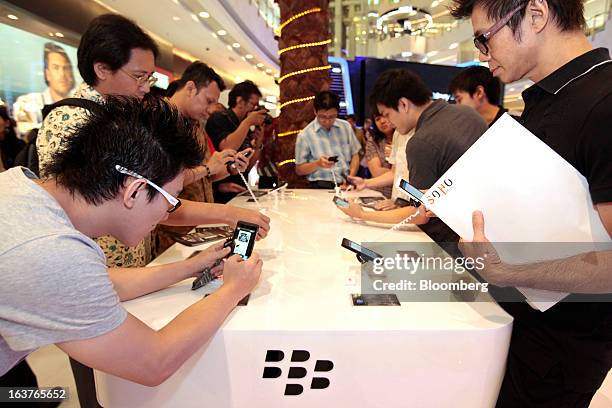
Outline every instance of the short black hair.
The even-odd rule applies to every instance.
[[[394,69],[383,72],[377,79],[370,93],[370,102],[373,107],[379,104],[397,110],[400,98],[405,98],[409,100],[414,104],[418,106],[424,105],[431,100],[432,92],[420,77],[406,69]]]
[[[48,64],[49,54],[56,53],[61,55],[71,64],[72,64],[70,59],[64,48],[52,42],[48,42],[44,44],[43,56],[44,66],[44,70],[48,69]],[[46,85],[49,85],[48,81],[45,74],[44,78]]]
[[[338,112],[340,109],[340,99],[338,95],[330,91],[323,91],[318,93],[315,97],[314,102],[314,107],[315,111],[323,110],[336,109]]]
[[[164,100],[147,95],[143,100],[128,97],[108,96],[99,111],[89,111],[87,120],[72,129],[72,135],[52,157],[48,170],[57,183],[67,189],[72,195],[79,194],[88,204],[99,205],[106,201],[114,199],[124,184],[127,176],[116,171],[115,165],[120,165],[141,175],[161,186],[174,179],[183,169],[196,167],[203,161],[204,155],[196,136],[197,131],[192,121],[179,113],[177,109]],[[149,201],[153,199],[158,192],[147,184]]]
[[[94,64],[99,62],[107,64],[111,70],[116,71],[129,62],[132,49],[150,50],[157,59],[159,50],[154,40],[132,21],[124,17],[114,14],[105,14],[93,19],[81,39],[77,52],[79,73],[83,79],[88,85],[93,86],[97,84],[97,76],[94,69]]]
[[[489,102],[494,105],[499,104],[502,84],[498,79],[494,77],[488,68],[481,66],[474,66],[461,71],[451,82],[449,86],[449,92],[453,94],[458,91],[462,91],[466,92],[471,96],[473,96],[477,90],[478,86],[482,86]]]
[[[262,94],[258,87],[252,81],[249,80],[236,84],[229,93],[228,98],[228,104],[230,108],[235,108],[237,101],[237,97],[241,97],[244,101],[248,101],[252,95],[256,95],[262,98]]]
[[[221,92],[226,89],[225,83],[218,73],[217,73],[208,65],[200,61],[194,61],[184,71],[181,78],[174,82],[177,82],[177,87],[174,92],[181,90],[188,81],[193,81],[197,88],[198,92],[204,87],[208,86],[212,82],[216,82]]]
[[[451,14],[456,18],[465,18],[471,16],[474,8],[478,6],[483,8],[487,13],[487,17],[491,20],[499,20],[517,8],[523,5],[523,8],[512,17],[508,24],[515,36],[518,36],[520,24],[525,16],[526,8],[531,0],[453,0],[453,4],[450,8]],[[583,0],[545,0],[552,12],[552,15],[558,27],[563,31],[581,30],[585,25]]]

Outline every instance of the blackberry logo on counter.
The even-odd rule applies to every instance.
[[[310,383],[310,389],[326,389],[330,384],[329,378],[320,376],[315,376],[319,373],[328,372],[332,370],[334,366],[333,362],[328,360],[317,360],[315,364],[314,375]],[[287,379],[299,379],[304,378],[308,375],[306,367],[292,364],[287,374]],[[277,363],[283,361],[285,354],[282,350],[267,350],[265,361],[267,363]],[[304,363],[310,359],[310,352],[303,350],[292,350],[291,363]],[[279,378],[283,374],[280,367],[272,366],[265,366],[262,378],[266,379]],[[284,395],[299,395],[303,393],[303,385],[292,383],[286,383]]]

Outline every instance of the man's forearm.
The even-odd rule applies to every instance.
[[[296,166],[296,171],[297,175],[302,176],[308,175],[311,174],[320,168],[318,161],[312,161],[314,162],[304,163]]]
[[[524,265],[511,265],[507,264],[493,265],[492,267],[497,269],[497,284],[504,286],[523,287],[564,292],[586,294],[605,294],[612,293],[612,250],[586,253],[563,259],[547,261]]]
[[[239,126],[235,131],[231,133],[219,143],[220,150],[231,149],[238,151],[240,147],[244,142],[244,141],[247,136],[250,129],[250,125],[246,121],[242,121]]]
[[[353,154],[350,164],[350,171],[349,175],[352,176],[356,176],[359,169],[359,162],[360,162],[358,153],[357,155],[356,153],[354,156]]]
[[[228,223],[229,219],[229,215],[228,206],[224,204],[216,204],[190,201],[188,200],[182,200],[182,205],[176,211],[170,214],[168,219],[160,224],[175,226],[191,226],[203,224],[222,223]]]
[[[395,224],[400,222],[409,217],[415,213],[417,209],[413,207],[404,207],[385,211],[362,211],[362,219],[367,221],[371,221],[380,223]]]
[[[377,177],[369,179],[366,179],[366,186],[369,188],[375,188],[384,187],[388,186],[393,185],[394,177],[394,171],[389,171]]]
[[[195,271],[195,266],[188,260],[152,267],[128,268],[109,268],[109,275],[116,291],[121,301],[129,300],[160,290],[190,277]]]

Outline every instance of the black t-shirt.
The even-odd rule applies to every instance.
[[[487,129],[487,124],[473,108],[457,105],[453,105],[441,100],[435,100],[421,115],[416,126],[416,132],[406,145],[406,152],[409,171],[409,182],[415,187],[422,190],[429,189],[480,137]],[[438,243],[458,242],[459,236],[438,218],[431,218],[428,223],[419,227],[433,240]],[[458,255],[456,250],[452,246],[444,248],[452,255]]]
[[[525,107],[521,120],[523,125],[571,164],[587,179],[593,204],[612,202],[612,63],[607,49],[595,49],[575,59],[523,92]],[[608,295],[570,295],[565,301],[557,304],[545,312],[536,311],[524,303],[509,303],[502,306],[515,317],[515,327],[528,327],[541,341],[554,337],[539,350],[533,350],[533,341],[519,336],[513,339],[514,353],[521,356],[536,372],[543,373],[559,360],[566,383],[579,390],[590,390],[598,388],[601,374],[605,375],[610,366],[612,334],[612,304]],[[578,303],[568,301],[579,299],[584,302]],[[548,353],[541,352],[550,348]]]
[[[210,138],[216,150],[221,151],[220,143],[238,128],[241,122],[232,109],[228,109],[221,112],[216,112],[211,115],[207,121],[205,129],[207,134]],[[238,151],[244,150],[246,148],[251,146],[248,134]]]
[[[235,131],[240,126],[240,121],[232,109],[228,109],[224,111],[213,113],[208,119],[205,127],[207,135],[209,136],[216,150],[221,151],[220,144],[227,136]],[[244,183],[239,175],[233,175],[213,184],[213,188],[216,202],[224,203],[230,200],[238,194],[235,193],[221,193],[218,188],[218,183],[224,183],[229,182],[244,186]],[[247,136],[238,150],[241,151],[251,146],[249,134]]]

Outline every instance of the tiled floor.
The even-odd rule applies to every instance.
[[[61,408],[80,408],[72,374],[67,356],[55,346],[50,346],[39,350],[28,357],[29,363],[37,375],[40,386],[68,386],[70,398],[59,406]],[[591,403],[590,408],[612,408],[612,372],[607,378],[603,385]]]

